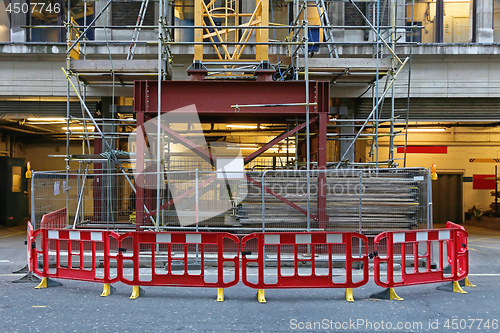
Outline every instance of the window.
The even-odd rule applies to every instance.
[[[12,192],[15,193],[21,192],[21,187],[22,171],[22,167],[20,166],[13,166],[12,169]]]
[[[500,43],[500,0],[494,0],[494,15],[493,19],[494,23],[494,42],[496,43]]]
[[[472,29],[471,25],[469,0],[416,0],[414,6],[414,22],[418,22],[423,28],[416,32],[415,41],[420,41],[423,43],[467,43],[472,41]],[[411,5],[407,9],[409,18],[412,10]]]
[[[0,42],[9,42],[10,40],[10,18],[8,13],[6,10],[7,7],[10,2],[9,0],[0,0]]]

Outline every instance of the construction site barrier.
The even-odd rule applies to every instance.
[[[394,287],[443,282],[454,282],[454,291],[465,293],[458,285],[458,281],[464,279],[468,273],[468,251],[462,247],[462,241],[468,237],[467,231],[450,225],[447,229],[442,229],[405,231],[384,232],[376,236],[374,241],[377,254],[374,259],[374,274],[375,284],[390,289],[390,298],[402,300],[394,291]],[[439,248],[436,267],[432,268],[432,245],[437,242]],[[396,281],[394,265],[399,256],[401,266],[401,273],[400,280]],[[447,251],[447,258],[451,268],[451,273],[445,273],[445,265],[444,252],[445,247]],[[382,279],[382,264],[386,265],[387,273],[385,282]],[[412,252],[413,260],[412,265],[407,265],[407,256]],[[419,267],[420,262],[424,262],[424,267]],[[400,251],[396,252],[397,247]],[[395,253],[399,252],[400,256]]]
[[[67,223],[66,218],[66,212],[67,212],[66,208],[63,208],[56,211],[46,214],[43,215],[41,220],[40,227],[42,229],[55,229],[62,228],[66,227]]]
[[[383,232],[374,238],[375,252],[368,254],[368,238],[360,233],[350,232],[307,232],[253,233],[245,236],[240,240],[236,235],[219,232],[131,232],[120,234],[112,231],[57,229],[45,229],[33,230],[32,224],[28,221],[27,232],[27,257],[29,271],[43,278],[37,288],[47,288],[48,278],[67,279],[103,283],[105,287],[101,296],[108,296],[113,290],[112,283],[119,282],[133,286],[132,299],[139,297],[141,286],[205,287],[217,288],[217,301],[224,301],[224,289],[236,285],[239,281],[240,249],[241,251],[242,281],[244,285],[258,290],[258,302],[266,303],[264,289],[293,288],[345,288],[347,301],[354,301],[352,290],[366,284],[369,279],[369,258],[374,258],[374,278],[376,285],[387,288],[389,299],[403,300],[394,291],[395,287],[444,282],[452,282],[453,291],[465,293],[457,281],[465,280],[465,286],[474,287],[467,279],[469,268],[467,242],[468,234],[462,226],[448,221],[446,229]],[[432,256],[435,247],[439,250],[437,258]],[[401,272],[394,267],[396,263],[401,263]],[[353,274],[353,269],[359,269],[362,274]],[[345,278],[338,270],[345,269]],[[449,271],[443,266],[449,263]]]
[[[224,297],[223,289],[237,284],[239,280],[239,240],[237,236],[228,233],[132,232],[121,234],[109,231],[58,229],[40,229],[34,232],[28,223],[28,259],[30,271],[42,277],[42,281],[37,288],[47,288],[48,278],[67,279],[103,283],[104,287],[102,296],[108,296],[113,290],[111,284],[119,281],[134,287],[130,298],[135,299],[140,294],[139,286],[217,287],[217,301],[223,301]],[[217,276],[206,274],[205,268],[212,266],[217,267]],[[232,279],[227,279],[230,266],[233,274]],[[116,267],[116,272],[112,275],[111,266]],[[130,271],[132,278],[127,278]],[[48,260],[55,257],[55,261]],[[38,262],[42,264],[40,270]]]
[[[453,258],[450,253],[456,252],[457,254],[456,258],[458,263],[456,263],[459,274],[468,274],[468,269],[469,265],[467,251],[468,253],[468,243],[467,245],[468,234],[463,226],[461,226],[450,221],[446,223],[447,228],[453,228],[463,231],[457,234],[457,239],[455,243],[451,242],[447,243],[448,262],[451,267]],[[454,250],[453,246],[457,247]]]
[[[464,232],[458,234],[457,244],[456,244],[458,248],[456,250],[458,254],[457,257],[457,266],[459,274],[464,274],[468,275],[468,270],[469,266],[468,255],[464,255],[468,250],[468,234],[463,226],[457,224],[447,220],[447,228],[458,228]],[[472,284],[469,280],[467,276],[465,276],[464,281],[464,286],[469,287],[476,287],[476,285]],[[447,253],[451,253],[453,244],[448,242]],[[450,255],[448,255],[448,262],[451,268],[451,263],[452,259]]]
[[[118,244],[121,251],[117,256],[119,281],[136,287],[131,298],[138,298],[138,286],[204,287],[218,288],[217,301],[223,301],[223,289],[237,284],[239,280],[239,240],[237,236],[228,233],[194,232],[130,232],[120,236]],[[207,275],[205,269],[211,265],[218,267],[216,276]],[[129,238],[132,242],[132,249],[124,251],[122,243]],[[125,275],[125,267],[132,266],[132,278],[128,279]],[[225,280],[224,272],[228,277],[228,268],[232,268],[232,279]],[[140,268],[141,257],[145,260],[148,268]]]
[[[120,237],[117,233],[109,231],[85,230],[55,229],[39,229],[33,233],[32,239],[37,241],[36,245],[32,246],[31,251],[31,264],[33,272],[43,278],[38,288],[43,288],[47,287],[47,278],[68,279],[103,283],[107,285],[118,281],[118,277],[111,277],[110,270],[110,239]],[[49,261],[49,256],[56,257],[54,262]],[[40,257],[42,264],[42,269],[40,270],[38,263]],[[97,270],[98,265],[102,266],[103,270]],[[85,257],[90,257],[86,265],[85,261]],[[103,257],[98,259],[98,255]]]
[[[243,237],[241,241],[242,253],[242,280],[245,285],[258,290],[258,298],[261,303],[265,303],[264,289],[291,288],[346,288],[346,301],[354,301],[352,294],[352,289],[365,285],[369,280],[368,257],[368,238],[362,234],[351,232],[340,233],[332,232],[286,232],[284,233],[253,233]],[[333,275],[334,262],[338,260],[345,261],[345,282],[335,281],[341,277]],[[265,281],[271,279],[266,272],[266,262],[272,262],[271,266],[275,267],[276,276],[273,276],[274,282]],[[362,278],[358,281],[353,280],[353,267],[361,268],[363,273]],[[252,283],[249,271],[249,267],[257,267],[257,281]],[[286,264],[285,260],[287,256],[292,260],[288,263],[293,267],[290,272],[284,272]],[[310,264],[307,274],[301,274],[300,270],[304,264]],[[354,255],[354,249],[359,250],[358,256]],[[321,264],[326,271],[321,272]]]
[[[34,231],[33,227],[30,221],[28,221],[27,226],[27,243],[26,241],[27,249],[27,264],[28,272],[33,272],[33,266],[31,257],[32,249],[34,246],[34,239],[33,235]]]

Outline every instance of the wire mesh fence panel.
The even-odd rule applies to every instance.
[[[340,170],[334,173],[327,172],[328,195],[327,200],[327,211],[328,219],[327,228],[335,230],[356,230],[365,234],[376,234],[382,231],[398,229],[416,229],[427,228],[429,224],[429,216],[430,197],[428,184],[429,178],[427,169],[368,169],[360,171]]]
[[[292,170],[268,171],[262,174],[264,189],[264,195],[259,191],[251,191],[245,202],[247,223],[257,220],[259,211],[265,228],[284,230],[305,230],[356,231],[366,234],[376,234],[384,230],[407,229],[420,229],[430,227],[430,196],[428,169],[406,169],[365,169],[313,170],[309,172],[301,170]]]
[[[43,221],[55,219],[55,213],[61,212],[58,217],[57,227],[62,228],[69,227],[73,228],[122,229],[134,228],[132,217],[135,213],[134,177],[130,174],[117,173],[113,170],[89,170],[83,174],[75,171],[65,172],[36,172],[33,176],[33,192],[32,197],[34,210],[32,215],[36,228],[45,227]],[[65,217],[61,217],[63,211]]]
[[[73,172],[36,172],[33,177],[33,219],[36,228],[40,228],[43,220],[46,227],[94,228],[112,230],[145,230],[226,231],[243,234],[258,231],[356,231],[365,234],[376,234],[382,231],[401,229],[422,229],[431,227],[431,197],[428,170],[415,168],[393,169],[290,170],[245,171],[170,171],[159,173],[126,174],[115,170],[89,170],[83,173]]]

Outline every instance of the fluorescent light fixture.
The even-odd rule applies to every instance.
[[[71,131],[84,131],[85,129],[85,127],[83,126],[70,126],[69,129]],[[86,129],[87,131],[91,131],[93,132],[95,128],[93,127],[95,126],[87,126]],[[68,129],[68,127],[62,127],[63,130],[67,131]]]
[[[66,122],[65,118],[61,117],[47,117],[45,118],[27,118],[28,121],[33,122]]]
[[[232,128],[236,128],[251,129],[256,129],[259,127],[256,125],[247,125],[231,124],[226,124],[226,127]]]
[[[444,132],[447,130],[444,128],[410,128],[406,131],[409,132]]]

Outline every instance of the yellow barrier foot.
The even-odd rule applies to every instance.
[[[467,292],[462,289],[458,281],[454,281],[453,284],[453,292],[458,293],[466,294]]]
[[[257,293],[259,303],[265,303],[267,302],[265,298],[265,290],[263,289],[258,289],[258,295]]]
[[[133,290],[131,296],[128,298],[132,299],[136,299],[140,296],[144,294],[144,290],[143,290],[138,286],[133,286]]]
[[[353,293],[353,292],[352,288],[346,288],[346,301],[350,302],[354,302]]]
[[[224,300],[224,289],[222,288],[217,288],[217,302],[223,302]]]
[[[62,283],[56,281],[45,277],[46,278],[42,278],[42,279],[38,286],[35,287],[35,289],[42,289],[54,287],[62,286]]]
[[[100,296],[103,297],[110,296],[108,295],[114,294],[114,293],[116,289],[110,284],[104,284],[103,289],[103,291]]]
[[[403,301],[404,299],[398,296],[396,293],[394,288],[388,288],[383,291],[375,294],[371,294],[370,298],[388,300],[392,300]]]
[[[47,288],[47,278],[45,277],[43,277],[40,283],[34,288],[37,289],[43,289]]]
[[[473,284],[469,281],[468,277],[465,277],[464,282],[466,287],[475,287],[477,286]]]
[[[394,289],[395,288],[390,288],[390,300],[392,300],[403,301],[404,299],[398,296]]]

